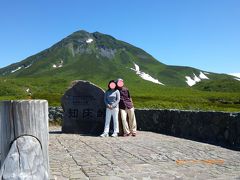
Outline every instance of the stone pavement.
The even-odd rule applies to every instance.
[[[163,180],[180,179],[220,179],[225,180],[232,179],[236,179],[240,180],[240,152],[227,149],[207,144],[150,132],[139,131],[137,137],[120,137],[114,138],[110,137],[106,138],[97,137],[72,134],[62,134],[59,127],[50,127],[50,139],[49,150],[51,179],[59,180],[66,179],[79,179],[102,180],[136,180],[163,179]]]

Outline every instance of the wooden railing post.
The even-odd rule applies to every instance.
[[[22,177],[28,177],[34,179],[48,179],[49,171],[48,144],[48,102],[45,100],[18,100],[16,101],[0,101],[0,169],[0,179],[25,179]]]

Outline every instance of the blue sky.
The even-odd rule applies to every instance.
[[[1,0],[0,3],[0,37],[1,41],[0,46],[0,67],[4,67],[12,63],[18,62],[47,48],[74,32],[82,29],[91,32],[96,31],[111,35],[118,39],[125,41],[143,49],[160,61],[166,64],[173,65],[190,66],[209,71],[221,73],[227,73],[240,72],[240,0],[121,0],[117,1],[111,0],[43,0],[39,1],[27,0]]]

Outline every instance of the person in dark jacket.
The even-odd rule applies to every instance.
[[[128,89],[124,86],[124,82],[123,79],[119,79],[116,81],[117,85],[117,89],[119,90],[120,94],[120,99],[119,106],[122,122],[123,126],[124,136],[130,136],[128,135],[136,136],[137,127],[135,115],[134,109],[133,102]],[[129,119],[129,126],[127,120],[127,119],[127,115]]]

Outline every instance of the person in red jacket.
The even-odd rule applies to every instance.
[[[129,91],[124,85],[124,83],[123,79],[119,79],[115,82],[117,83],[117,89],[118,89],[120,93],[120,97],[119,108],[121,116],[123,126],[124,136],[130,136],[128,135],[136,136],[137,127],[135,115],[132,98],[131,97]],[[129,126],[127,120],[127,116],[128,114],[129,122]]]

